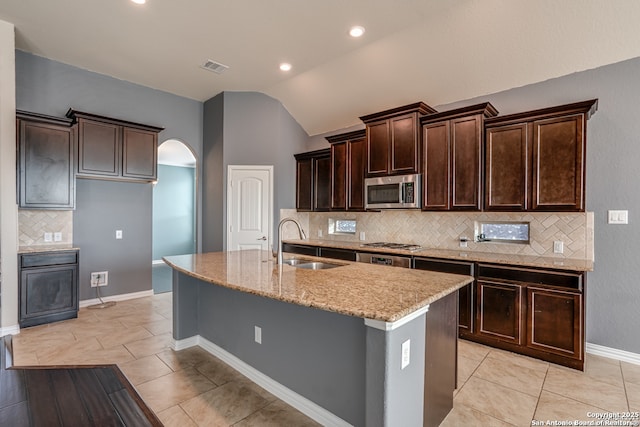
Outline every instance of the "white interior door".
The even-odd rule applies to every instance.
[[[236,250],[255,249],[270,250],[272,238],[273,184],[273,166],[230,166],[228,168],[227,193],[227,250]]]

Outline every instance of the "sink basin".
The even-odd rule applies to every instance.
[[[290,265],[299,268],[316,270],[333,268],[341,266],[341,264],[337,264],[322,262],[313,262],[308,260],[300,259],[288,259],[283,261],[283,265],[284,264]]]
[[[295,259],[285,259],[287,260],[283,260],[283,264],[285,264],[293,266],[297,266],[304,263],[308,263],[311,262],[307,260]]]
[[[298,268],[309,269],[314,270],[329,269],[342,266],[339,264],[328,263],[322,262],[305,262],[307,263],[302,263],[295,265]]]

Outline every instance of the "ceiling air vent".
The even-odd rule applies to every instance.
[[[229,68],[229,66],[220,63],[209,59],[200,67],[218,74],[221,74]]]

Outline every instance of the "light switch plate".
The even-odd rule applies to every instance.
[[[628,224],[628,210],[609,210],[608,213],[608,224]]]
[[[45,232],[44,235],[44,242],[52,242],[53,240],[53,236],[51,232]]]
[[[54,235],[54,240],[55,242],[59,242],[62,241],[62,233],[60,232],[55,232]]]
[[[122,239],[123,237],[123,231],[121,230],[116,230],[115,235],[116,235],[116,239]]]

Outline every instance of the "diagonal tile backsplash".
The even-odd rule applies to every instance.
[[[19,210],[18,216],[19,238],[19,246],[53,245],[66,244],[72,244],[73,240],[73,211],[43,210]],[[55,232],[62,232],[62,241],[56,242],[44,242],[44,232],[57,233]]]
[[[593,240],[594,222],[592,212],[576,213],[539,213],[535,212],[509,213],[477,212],[426,212],[410,210],[371,212],[297,212],[293,209],[282,209],[280,217],[291,216],[299,220],[312,239],[318,239],[318,230],[322,230],[322,240],[359,241],[359,232],[365,232],[366,242],[384,241],[417,244],[427,248],[459,250],[459,240],[462,235],[471,239],[466,250],[471,251],[592,260],[594,259],[594,244]],[[530,244],[486,242],[481,243],[473,241],[477,221],[522,222],[530,222]],[[330,218],[335,219],[355,219],[357,223],[357,235],[328,235],[328,222]],[[564,254],[553,254],[553,243],[556,239],[564,242]],[[285,229],[285,238],[298,239],[297,232],[293,229]]]

